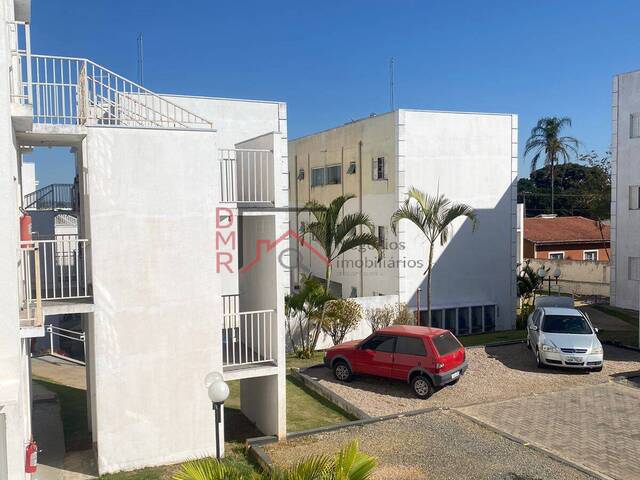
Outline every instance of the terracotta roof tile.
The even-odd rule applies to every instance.
[[[601,241],[603,236],[606,241],[610,240],[610,225],[603,225],[602,230],[602,235],[595,221],[581,216],[571,216],[567,217],[557,217],[553,218],[545,217],[524,218],[524,238],[534,243],[578,242]]]

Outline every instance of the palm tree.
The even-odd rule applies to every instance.
[[[571,126],[571,119],[567,117],[544,117],[538,120],[538,121],[525,145],[524,155],[533,154],[531,161],[531,172],[535,171],[540,157],[544,155],[545,166],[549,166],[551,175],[551,213],[554,213],[555,166],[560,159],[566,164],[569,160],[571,154],[577,154],[579,142],[576,138],[569,136],[560,136],[563,128]]]
[[[443,195],[431,196],[411,186],[404,203],[391,217],[391,229],[396,235],[398,222],[403,219],[411,221],[424,235],[429,243],[428,258],[428,264],[426,272],[427,278],[427,299],[428,321],[431,326],[431,302],[432,298],[431,281],[434,248],[437,241],[443,246],[447,243],[453,221],[462,216],[467,217],[472,223],[472,228],[474,232],[478,222],[474,209],[468,205],[460,203],[454,203]],[[420,323],[419,317],[420,313],[418,311],[418,323]]]
[[[358,441],[354,441],[347,445],[333,457],[325,455],[317,455],[309,457],[290,468],[275,468],[268,472],[259,473],[242,471],[236,465],[210,458],[194,460],[184,463],[173,477],[174,480],[368,480],[376,467],[377,462],[375,458],[360,451]]]
[[[351,250],[366,246],[374,247],[378,253],[378,262],[381,258],[383,246],[379,244],[378,238],[374,233],[374,227],[368,216],[362,213],[344,214],[340,220],[342,210],[347,201],[356,197],[351,194],[338,196],[327,207],[314,200],[307,202],[303,208],[302,212],[309,212],[314,217],[314,221],[303,226],[301,233],[304,236],[308,235],[318,243],[326,257],[325,278],[325,292],[329,294],[332,262],[341,255]],[[369,232],[362,231],[365,226]]]

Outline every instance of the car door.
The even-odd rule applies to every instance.
[[[398,379],[407,380],[410,371],[416,367],[427,368],[427,351],[423,337],[403,336],[399,335],[396,340],[395,352],[393,358],[393,369],[392,376]]]
[[[389,377],[392,373],[393,359],[396,337],[392,335],[379,334],[373,336],[362,344],[357,350],[352,367],[353,371],[357,373]]]
[[[533,347],[537,349],[538,342],[539,336],[539,331],[541,323],[542,311],[541,309],[537,309],[532,317],[532,321],[529,326],[529,331],[530,343]]]

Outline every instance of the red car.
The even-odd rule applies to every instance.
[[[364,340],[347,342],[330,348],[325,353],[324,364],[332,369],[337,380],[349,382],[354,374],[365,374],[407,381],[411,385],[416,397],[427,398],[433,393],[434,388],[457,382],[467,369],[465,349],[455,336],[450,331],[436,328],[413,326],[392,326],[378,330]]]

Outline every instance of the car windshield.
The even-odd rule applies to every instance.
[[[593,333],[591,328],[587,321],[582,316],[560,315],[545,315],[542,327],[542,331],[547,333],[570,334],[589,334]]]

